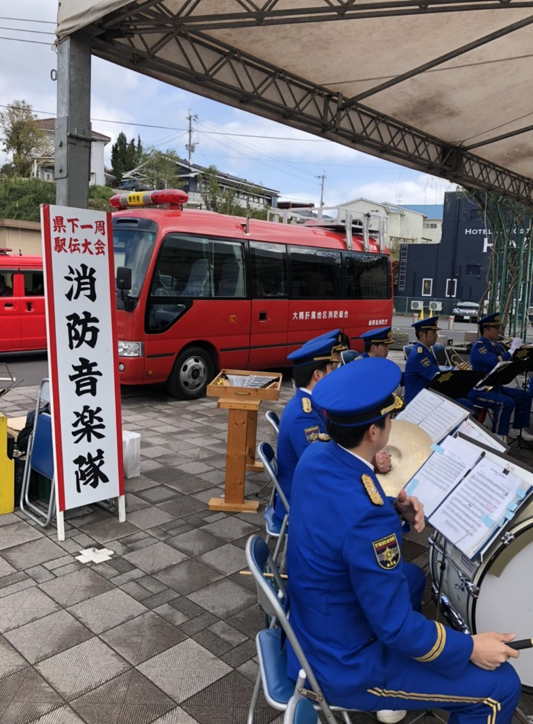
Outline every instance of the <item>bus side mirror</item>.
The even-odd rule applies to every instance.
[[[131,290],[132,286],[132,272],[131,268],[125,267],[118,267],[116,273],[116,279],[117,289],[123,291],[127,291]]]

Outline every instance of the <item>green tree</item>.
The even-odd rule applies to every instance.
[[[14,173],[20,176],[27,177],[31,174],[32,158],[37,155],[43,155],[46,145],[44,132],[39,128],[37,118],[33,113],[31,106],[24,101],[15,101],[8,105],[6,110],[0,113],[0,129],[2,133],[3,151],[11,156]]]
[[[29,221],[40,221],[40,204],[44,203],[55,204],[56,194],[56,183],[33,178],[24,179],[19,177],[9,178],[3,176],[0,180],[0,218],[5,218]]]
[[[140,164],[143,154],[143,149],[140,137],[137,138],[137,143],[133,138],[128,142],[126,135],[120,131],[116,143],[112,145],[111,152],[111,165],[113,174],[117,185],[121,183],[124,173],[129,172]]]
[[[29,221],[40,221],[40,205],[44,203],[55,204],[56,200],[56,183],[33,178],[25,179],[18,177],[9,177],[2,175],[0,179],[0,218],[5,218]],[[97,210],[110,211],[109,199],[115,192],[108,187],[98,186],[89,186],[89,208]]]
[[[184,184],[177,176],[178,169],[177,164],[181,159],[175,150],[169,149],[163,152],[152,147],[143,152],[138,169],[139,176],[143,178],[143,182],[155,189],[174,188],[178,188]]]

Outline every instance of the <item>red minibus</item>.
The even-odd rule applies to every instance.
[[[37,256],[23,256],[11,255],[8,249],[0,249],[0,352],[43,350],[47,347],[46,333],[42,258]]]
[[[208,211],[182,208],[188,197],[182,190],[125,193],[112,198],[113,218],[115,268],[119,282],[116,296],[120,381],[127,385],[165,382],[171,395],[187,400],[201,397],[217,369],[265,369],[286,366],[288,354],[312,337],[337,327],[342,329],[349,347],[362,349],[359,336],[373,326],[391,325],[393,298],[389,255],[378,238],[327,220],[296,225],[227,216]],[[13,297],[0,297],[0,352],[46,348],[41,258],[5,255],[0,255],[0,272],[13,290]],[[128,278],[127,289],[121,280],[125,271]]]
[[[362,346],[356,340],[372,326],[390,326],[393,306],[390,259],[382,243],[367,232],[352,233],[352,228],[324,221],[298,225],[227,216],[204,210],[181,208],[188,196],[180,189],[118,195],[110,200],[112,207],[120,210],[113,214],[115,265],[119,279],[126,271],[129,289],[117,291],[117,310],[120,376],[123,384],[166,382],[170,395],[187,400],[202,396],[215,371],[223,368],[244,369],[267,369],[286,365],[287,355],[310,338],[334,328],[342,328],[350,348]],[[168,208],[153,208],[157,204],[167,204]]]

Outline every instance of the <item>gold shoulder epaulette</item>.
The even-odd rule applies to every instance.
[[[330,441],[331,439],[329,435],[325,433],[319,433],[318,438],[321,441]]]
[[[418,354],[423,353],[423,349],[420,345],[417,349],[417,352],[420,353]]]
[[[363,474],[361,478],[362,482],[369,497],[372,503],[379,506],[383,505],[383,500],[379,492],[375,486],[373,479],[369,475]]]
[[[312,407],[310,399],[306,397],[305,397],[303,398],[302,399],[302,408],[305,413],[311,413],[312,409]]]

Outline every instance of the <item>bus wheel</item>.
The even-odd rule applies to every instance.
[[[179,354],[167,383],[167,391],[175,398],[188,400],[197,399],[204,396],[207,385],[212,380],[214,367],[210,354],[200,347],[191,347],[184,350]]]

